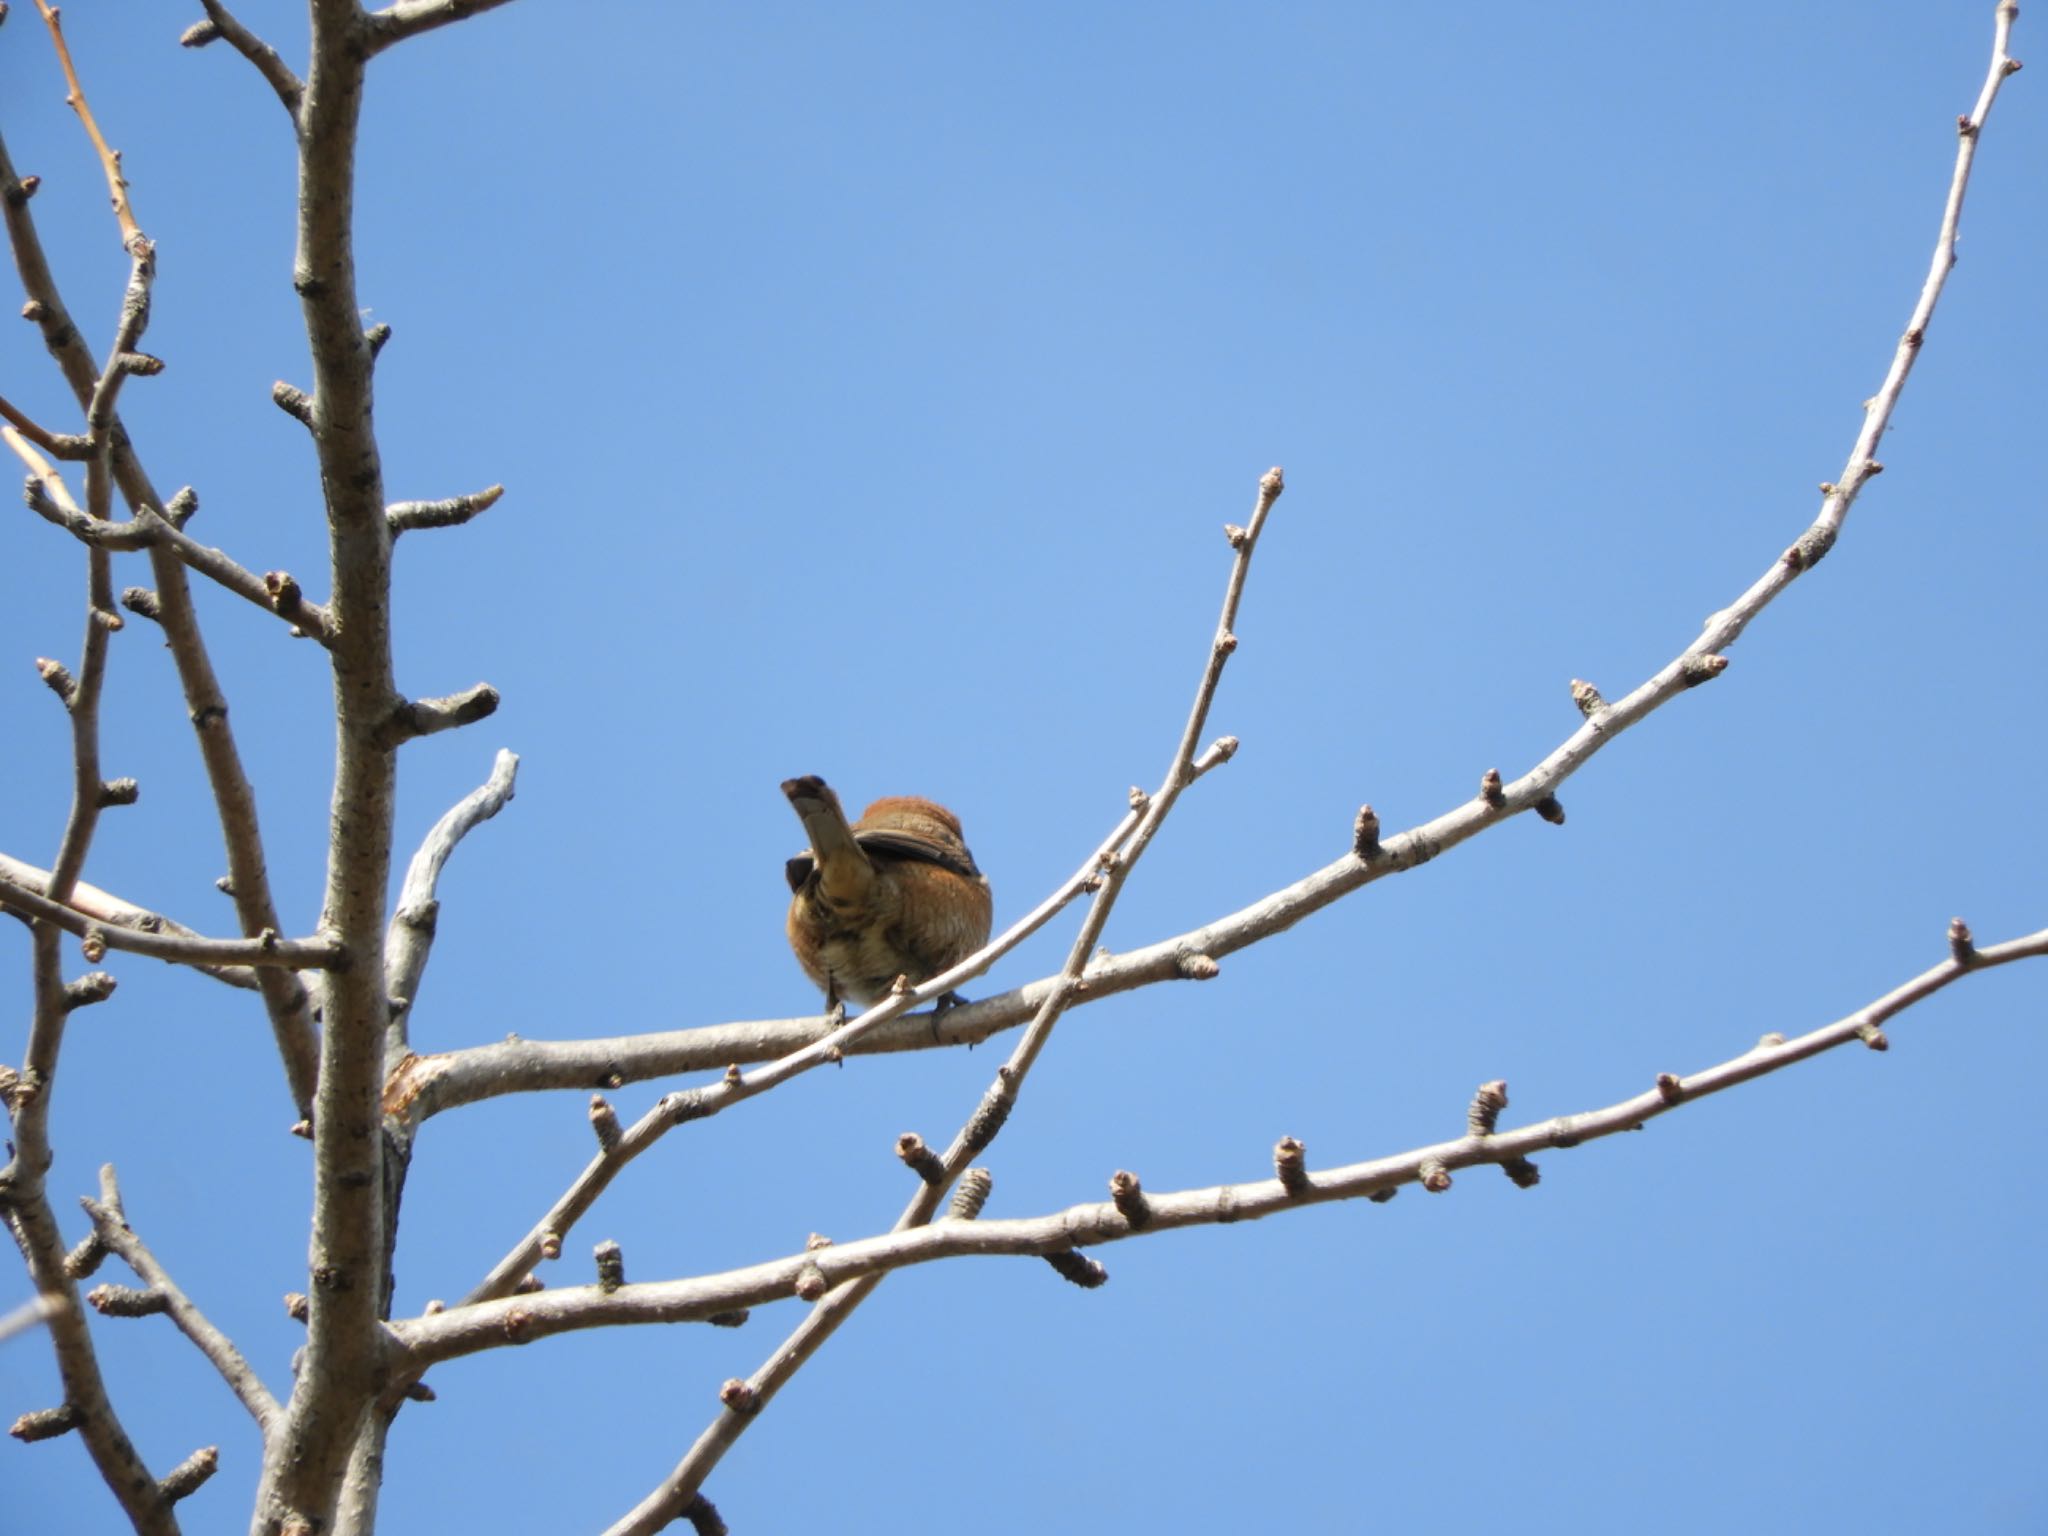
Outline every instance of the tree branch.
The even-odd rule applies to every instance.
[[[215,939],[192,934],[156,932],[118,925],[106,926],[75,908],[0,876],[0,905],[52,924],[86,941],[89,961],[95,962],[107,948],[178,964],[212,968],[236,967],[305,970],[339,969],[347,964],[347,953],[333,939],[284,939],[272,934],[249,939]]]
[[[164,627],[221,824],[232,896],[245,935],[279,929],[254,800],[227,717],[226,705],[200,632],[180,560],[168,550],[153,545],[149,552],[156,590],[146,609]],[[16,266],[29,302],[23,312],[33,318],[81,408],[90,403],[98,372],[56,286],[26,201],[6,197],[0,204]],[[309,1112],[317,1058],[309,998],[295,975],[267,968],[256,975],[293,1099],[303,1117]],[[112,474],[132,512],[164,506],[116,421]],[[20,181],[0,135],[0,187]]]
[[[391,1325],[409,1367],[416,1369],[479,1351],[598,1326],[705,1321],[721,1313],[793,1297],[806,1272],[815,1270],[831,1288],[938,1259],[976,1255],[1050,1255],[1180,1228],[1246,1221],[1338,1200],[1381,1197],[1413,1182],[1441,1193],[1457,1169],[1526,1161],[1533,1153],[1568,1148],[1639,1128],[1652,1119],[1855,1041],[1884,1049],[1883,1023],[1970,973],[2048,954],[2048,929],[1958,957],[1954,955],[1842,1018],[1793,1039],[1770,1033],[1750,1050],[1690,1075],[1659,1074],[1652,1089],[1598,1109],[1568,1114],[1489,1134],[1470,1127],[1462,1137],[1324,1171],[1290,1173],[1267,1180],[1087,1203],[1036,1217],[1000,1220],[948,1220],[855,1241],[812,1248],[759,1265],[686,1280],[560,1288],[454,1308]],[[608,1536],[640,1528],[622,1521]]]
[[[113,1165],[105,1165],[100,1172],[101,1195],[98,1202],[85,1197],[80,1200],[101,1242],[124,1261],[152,1292],[164,1298],[164,1310],[213,1366],[259,1426],[266,1433],[280,1411],[279,1404],[232,1342],[204,1316],[172,1279],[126,1221]]]
[[[302,84],[274,48],[253,34],[218,0],[200,0],[208,19],[187,30],[180,42],[186,47],[200,47],[218,38],[225,40],[251,63],[270,86],[296,124],[302,95]]]
[[[386,1059],[395,1064],[406,1050],[408,1020],[431,950],[438,917],[437,882],[455,848],[472,829],[495,816],[513,797],[519,759],[514,753],[499,750],[489,779],[442,816],[434,825],[411,860],[387,934],[385,988],[393,1013],[386,1040]]]
[[[457,22],[505,4],[509,0],[400,0],[367,16],[369,51],[374,54],[421,33]]]

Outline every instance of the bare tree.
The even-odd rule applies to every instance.
[[[2000,86],[2019,67],[2006,48],[2017,6],[2002,0],[1982,89],[1958,122],[1954,169],[1929,270],[1838,475],[1806,530],[1757,556],[1758,574],[1644,679],[1607,690],[1576,679],[1554,746],[1523,771],[1478,766],[1453,804],[1404,828],[1364,805],[1328,862],[1236,909],[1116,955],[1101,949],[1111,914],[1170,812],[1238,749],[1211,719],[1239,635],[1247,583],[1286,486],[1278,467],[1255,480],[1243,522],[1224,527],[1229,556],[1214,634],[1193,661],[1194,694],[1157,783],[1138,789],[1055,887],[968,961],[847,1018],[805,1017],[416,1049],[413,1012],[436,936],[441,876],[461,841],[511,802],[517,759],[501,752],[488,779],[436,821],[398,878],[397,767],[413,742],[490,717],[500,697],[488,684],[421,698],[400,691],[395,654],[394,548],[403,534],[462,528],[501,499],[498,484],[428,501],[391,495],[372,411],[373,381],[391,327],[366,322],[354,240],[357,147],[367,81],[388,52],[503,0],[406,0],[369,13],[352,0],[313,0],[303,71],[213,0],[182,41],[240,54],[285,110],[297,157],[296,286],[311,373],[271,397],[306,433],[317,461],[331,569],[325,596],[286,570],[260,571],[188,532],[197,496],[162,492],[120,406],[164,366],[146,350],[158,257],[111,142],[132,125],[97,119],[52,7],[37,0],[78,116],[105,173],[128,269],[110,342],[93,349],[94,328],[43,253],[32,178],[0,151],[6,224],[27,307],[76,407],[58,422],[0,401],[31,509],[54,529],[16,533],[17,559],[51,571],[68,532],[87,565],[85,631],[74,659],[37,663],[69,724],[72,796],[53,856],[0,852],[0,902],[24,932],[29,1024],[0,1080],[14,1130],[0,1195],[34,1295],[0,1319],[0,1338],[43,1326],[61,1374],[62,1401],[19,1408],[18,1439],[74,1435],[135,1531],[178,1530],[177,1507],[233,1452],[206,1445],[167,1469],[137,1450],[100,1353],[126,1343],[115,1319],[165,1314],[254,1420],[262,1455],[251,1484],[252,1532],[364,1532],[375,1528],[387,1441],[447,1361],[580,1330],[694,1322],[771,1331],[751,1372],[724,1382],[653,1488],[620,1499],[610,1532],[724,1528],[705,1494],[713,1470],[847,1318],[897,1269],[973,1254],[1038,1256],[1081,1288],[1103,1282],[1099,1249],[1181,1228],[1249,1220],[1340,1200],[1387,1201],[1408,1184],[1435,1194],[1490,1164],[1523,1189],[1538,1183],[1537,1156],[1616,1135],[1845,1044],[1886,1050],[1888,1021],[1953,982],[2048,950],[2048,930],[1983,944],[1958,917],[1941,952],[1901,961],[1889,990],[1799,1032],[1779,1031],[1693,1072],[1646,1069],[1641,1089],[1595,1108],[1512,1123],[1506,1082],[1481,1082],[1445,1138],[1392,1151],[1364,1142],[1314,1149],[1283,1135],[1259,1178],[1165,1191],[1109,1169],[1107,1196],[1011,1219],[983,1215],[989,1158],[1058,1025],[1080,1006],[1164,983],[1215,978],[1224,961],[1372,884],[1415,869],[1526,813],[1562,825],[1566,782],[1625,731],[1722,676],[1748,625],[1833,551],[1866,487],[1950,276],[1968,181]],[[149,960],[185,968],[266,1018],[295,1131],[312,1142],[308,1282],[288,1303],[305,1336],[289,1382],[266,1379],[153,1252],[146,1238],[170,1213],[127,1211],[111,1164],[76,1225],[49,1179],[66,1093],[92,1089],[58,1070],[75,1014],[113,998],[117,971]],[[594,1238],[583,1220],[630,1165],[684,1126],[690,1136],[744,1135],[735,1120],[694,1126],[849,1057],[990,1043],[1001,1053],[981,1094],[952,1108],[933,1140],[906,1132],[894,1149],[914,1178],[890,1228],[679,1278],[639,1274],[616,1241],[593,1243],[594,1276],[542,1285],[549,1266]],[[399,1219],[419,1137],[435,1118],[503,1097],[547,1092],[586,1095],[594,1148],[460,1297],[408,1313],[395,1298]],[[136,780],[110,776],[101,743],[102,699],[123,631],[159,632],[173,660],[226,852],[232,932],[216,935],[191,911],[161,912],[83,878],[102,816],[138,802]],[[304,933],[283,921],[239,739],[201,629],[201,592],[236,597],[331,669],[335,747],[323,903]],[[1072,928],[1056,972],[960,1006],[921,1012],[1063,918]],[[628,1085],[693,1075],[627,1117],[610,1100]],[[116,555],[148,581],[116,592]],[[95,1279],[111,1256],[135,1282]]]

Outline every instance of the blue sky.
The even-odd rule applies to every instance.
[[[396,330],[378,371],[378,419],[393,498],[509,487],[476,525],[404,540],[396,596],[400,683],[421,695],[492,681],[505,703],[490,722],[406,750],[400,848],[514,748],[519,798],[458,852],[414,1029],[420,1049],[797,1015],[817,1000],[784,948],[782,860],[801,843],[777,781],[816,771],[853,799],[916,791],[955,807],[1007,921],[1064,875],[1169,760],[1259,473],[1287,468],[1212,721],[1244,749],[1188,795],[1128,889],[1106,941],[1123,951],[1232,910],[1341,853],[1362,800],[1399,830],[1467,799],[1487,766],[1519,774],[1571,731],[1573,676],[1620,696],[1671,657],[1806,526],[1842,464],[1925,274],[1955,143],[1989,57],[1992,5],[1017,7],[518,5],[386,55],[373,70],[359,192],[363,303]],[[1451,1190],[1116,1246],[1107,1288],[1083,1295],[1031,1259],[934,1266],[893,1278],[731,1454],[707,1489],[736,1530],[1440,1531],[1500,1516],[1531,1532],[2048,1528],[2037,1389],[2048,1357],[2030,1089],[2048,1067],[2040,963],[1970,979],[1897,1023],[1889,1054],[1841,1053],[1543,1164],[1536,1191],[1468,1173]],[[1339,1164],[1455,1135],[1475,1084],[1507,1078],[1510,1124],[1597,1106],[1847,1012],[1939,959],[1953,914],[1988,941],[2041,928],[2045,523],[2031,452],[2048,409],[2042,86],[2031,70],[2009,84],[1983,142],[1955,274],[1869,487],[1832,556],[1749,629],[1725,673],[1618,741],[1566,787],[1564,829],[1525,816],[1225,962],[1216,981],[1113,998],[1065,1021],[993,1156],[996,1215],[1097,1200],[1117,1167],[1160,1190],[1263,1177],[1280,1134]],[[198,537],[325,593],[316,480],[305,436],[266,396],[308,372],[290,276],[292,149],[276,100],[232,53],[174,46],[184,15],[74,3],[66,27],[160,260],[150,347],[170,364],[123,403],[156,482],[199,488]],[[303,1286],[308,1167],[260,1013],[208,981],[116,956],[120,995],[74,1021],[54,1119],[60,1209],[115,1161],[137,1230],[282,1393],[298,1333],[277,1298]],[[583,1334],[445,1367],[393,1437],[384,1529],[598,1530],[641,1497],[796,1318],[793,1300],[741,1329]],[[576,1231],[552,1280],[580,1283],[591,1243],[616,1237],[634,1279],[695,1273],[886,1228],[907,1194],[894,1136],[949,1137],[1000,1059],[989,1049],[852,1062],[667,1138]],[[589,1154],[581,1094],[443,1116],[422,1134],[400,1237],[399,1308],[461,1293],[525,1230]],[[142,779],[142,804],[106,818],[87,878],[220,933],[219,847],[165,654],[137,623],[114,643],[106,768]],[[332,743],[321,655],[232,598],[201,593],[293,929],[317,917]],[[46,863],[69,795],[62,722],[28,658],[76,651],[81,557],[23,513],[0,560],[0,850]],[[29,6],[0,35],[0,119],[73,308],[105,343],[125,269],[100,184]],[[153,1467],[218,1441],[224,1469],[184,1510],[189,1530],[239,1528],[258,1453],[247,1419],[161,1320],[97,1328],[115,1398]],[[115,1519],[78,1445],[9,1446],[2,1474],[25,1531],[99,1533]],[[0,328],[0,392],[53,425],[73,425],[31,328]],[[46,1351],[0,1346],[4,1416],[55,1400]],[[0,1056],[17,1057],[29,999],[20,933],[0,939]],[[1058,924],[972,991],[1004,989],[1055,969],[1072,927]],[[242,16],[299,60],[303,8],[249,1]],[[667,1082],[612,1096],[634,1117]]]

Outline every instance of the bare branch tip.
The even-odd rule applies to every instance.
[[[198,1490],[218,1470],[219,1452],[218,1446],[206,1446],[197,1450],[159,1481],[158,1489],[167,1503],[176,1503]]]
[[[899,1159],[929,1185],[936,1186],[944,1182],[946,1176],[943,1161],[916,1132],[905,1132],[896,1139],[895,1152]]]
[[[974,1220],[979,1216],[992,1190],[992,1173],[986,1167],[971,1167],[962,1174],[954,1189],[948,1213],[953,1219]]]
[[[282,381],[276,381],[271,392],[272,403],[310,429],[313,425],[313,401],[311,396],[304,391]]]

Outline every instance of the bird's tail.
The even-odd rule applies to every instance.
[[[858,843],[835,793],[819,776],[809,775],[783,781],[781,788],[802,821],[817,863],[823,895],[833,904],[859,901],[873,878],[873,865]]]

